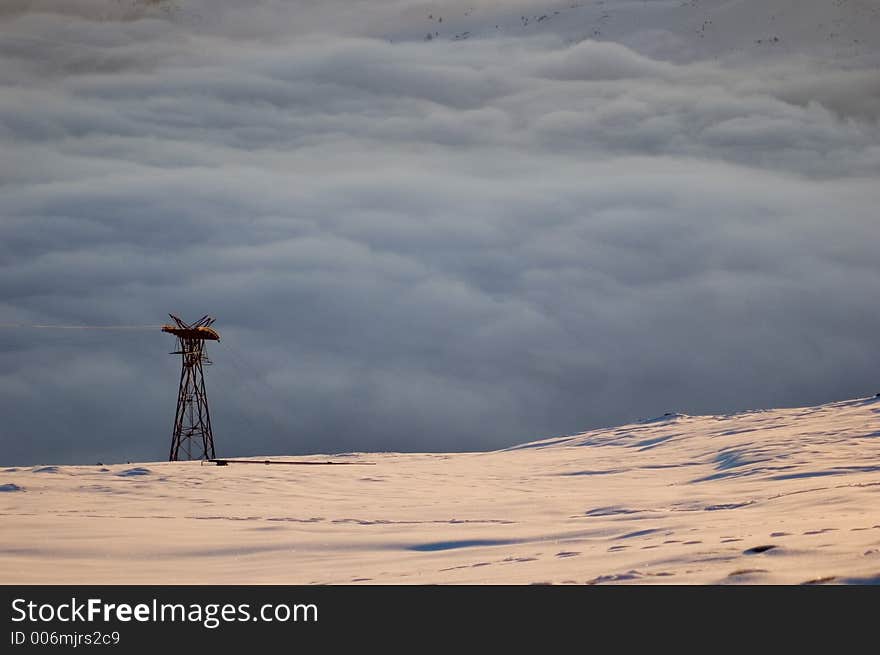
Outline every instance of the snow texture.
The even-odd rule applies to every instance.
[[[648,421],[539,441],[500,451],[450,454],[352,453],[305,458],[364,464],[355,466],[202,465],[198,462],[150,463],[148,467],[70,466],[4,470],[3,490],[27,489],[29,493],[0,495],[0,580],[5,583],[327,583],[331,584],[524,583],[880,583],[880,398],[873,397],[815,406],[712,416],[671,415],[660,421]]]

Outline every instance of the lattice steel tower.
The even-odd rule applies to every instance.
[[[211,326],[216,320],[207,315],[192,324],[187,324],[177,317],[169,314],[177,325],[163,325],[160,330],[177,336],[178,349],[170,354],[180,354],[182,358],[182,367],[169,461],[177,461],[181,459],[202,459],[215,459],[213,436],[208,404],[204,381],[203,366],[210,365],[205,349],[205,340],[219,341],[219,335]]]

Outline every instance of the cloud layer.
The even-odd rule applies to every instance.
[[[0,18],[0,323],[159,324],[170,311],[191,319],[211,312],[224,339],[208,348],[216,363],[208,377],[218,448],[223,455],[364,450],[465,450],[490,448],[676,410],[693,413],[818,402],[872,393],[877,383],[880,267],[876,255],[880,160],[880,85],[869,49],[845,60],[816,59],[803,53],[666,59],[641,44],[673,43],[682,36],[636,26],[617,42],[571,38],[572,29],[492,34],[493,20],[512,25],[521,9],[486,3],[470,38],[422,38],[428,6],[372,3],[366,22],[346,3],[325,3],[297,15],[288,4],[267,2],[248,12],[221,4],[108,3],[82,0],[63,15],[9,8]],[[167,355],[171,342],[159,332],[27,331],[4,329],[0,332],[0,460],[3,464],[162,458],[168,449],[178,361]]]

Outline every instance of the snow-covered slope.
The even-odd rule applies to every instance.
[[[376,35],[391,23],[397,28],[391,33],[397,39],[417,38],[462,40],[502,36],[525,37],[556,34],[573,42],[588,39],[619,42],[647,54],[678,60],[735,55],[810,53],[837,58],[875,54],[880,43],[880,5],[870,0],[592,0],[496,2],[486,1],[411,3],[402,14],[406,21],[373,22]]]
[[[573,583],[608,582],[663,583],[727,583],[880,582],[880,398],[873,397],[804,408],[755,411],[726,416],[669,415],[624,426],[535,442],[498,452],[454,454],[353,454],[332,456],[339,461],[374,463],[362,466],[201,466],[198,462],[100,466],[42,466],[0,469],[0,582],[227,583]]]
[[[80,0],[61,4],[54,0],[11,0],[0,7],[0,17],[42,12],[61,13],[102,21],[171,20],[208,33],[219,30],[245,36],[263,35],[344,34],[380,38],[395,42],[422,40],[462,41],[498,37],[526,38],[551,36],[573,42],[589,39],[620,42],[652,55],[664,54],[676,60],[741,53],[808,53],[846,57],[875,53],[880,43],[880,5],[874,0],[390,0],[302,2],[252,2],[245,5],[227,0]]]

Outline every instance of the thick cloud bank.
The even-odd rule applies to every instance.
[[[796,17],[779,13],[764,26],[735,13],[737,6],[785,7],[787,3],[568,3],[266,2],[258,3],[79,0],[59,11],[55,2],[4,2],[0,25],[0,324],[159,325],[171,311],[191,320],[210,312],[224,340],[208,347],[216,365],[207,371],[219,454],[224,455],[385,450],[477,450],[674,411],[693,413],[821,402],[880,391],[878,217],[880,202],[880,80],[871,3],[837,3],[839,36],[819,34],[830,3],[805,3]],[[179,364],[160,331],[0,329],[0,464],[162,459],[167,452]]]

